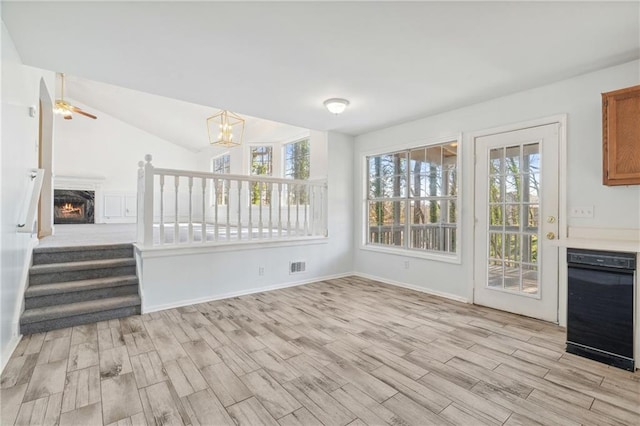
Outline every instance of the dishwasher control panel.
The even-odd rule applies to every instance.
[[[607,268],[611,268],[631,270],[635,270],[636,266],[636,254],[628,253],[599,252],[588,250],[570,249],[567,254],[567,262],[571,264],[575,264],[606,267]]]

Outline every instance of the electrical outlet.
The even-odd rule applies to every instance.
[[[264,276],[264,272],[265,270],[264,266],[259,266],[258,271],[258,275],[260,276]]]
[[[410,261],[406,260],[404,262],[404,269],[409,269],[410,267]]]
[[[574,218],[593,218],[594,214],[593,212],[595,207],[591,206],[575,206],[570,208],[570,216]]]

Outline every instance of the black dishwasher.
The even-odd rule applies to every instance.
[[[634,274],[636,266],[636,255],[631,253],[606,252],[576,249],[567,249],[568,271],[568,307],[567,330],[567,352],[582,356],[634,372]]]

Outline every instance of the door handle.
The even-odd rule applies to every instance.
[[[548,232],[546,235],[547,239],[551,240],[555,239],[555,233],[553,232]]]
[[[547,218],[547,222],[551,224],[556,222],[556,218],[554,216],[550,216]]]

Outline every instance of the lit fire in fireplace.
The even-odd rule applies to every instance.
[[[74,206],[74,205],[70,203],[66,203],[60,207],[60,212],[62,216],[81,216],[85,213],[83,213],[83,209],[81,205]]]

